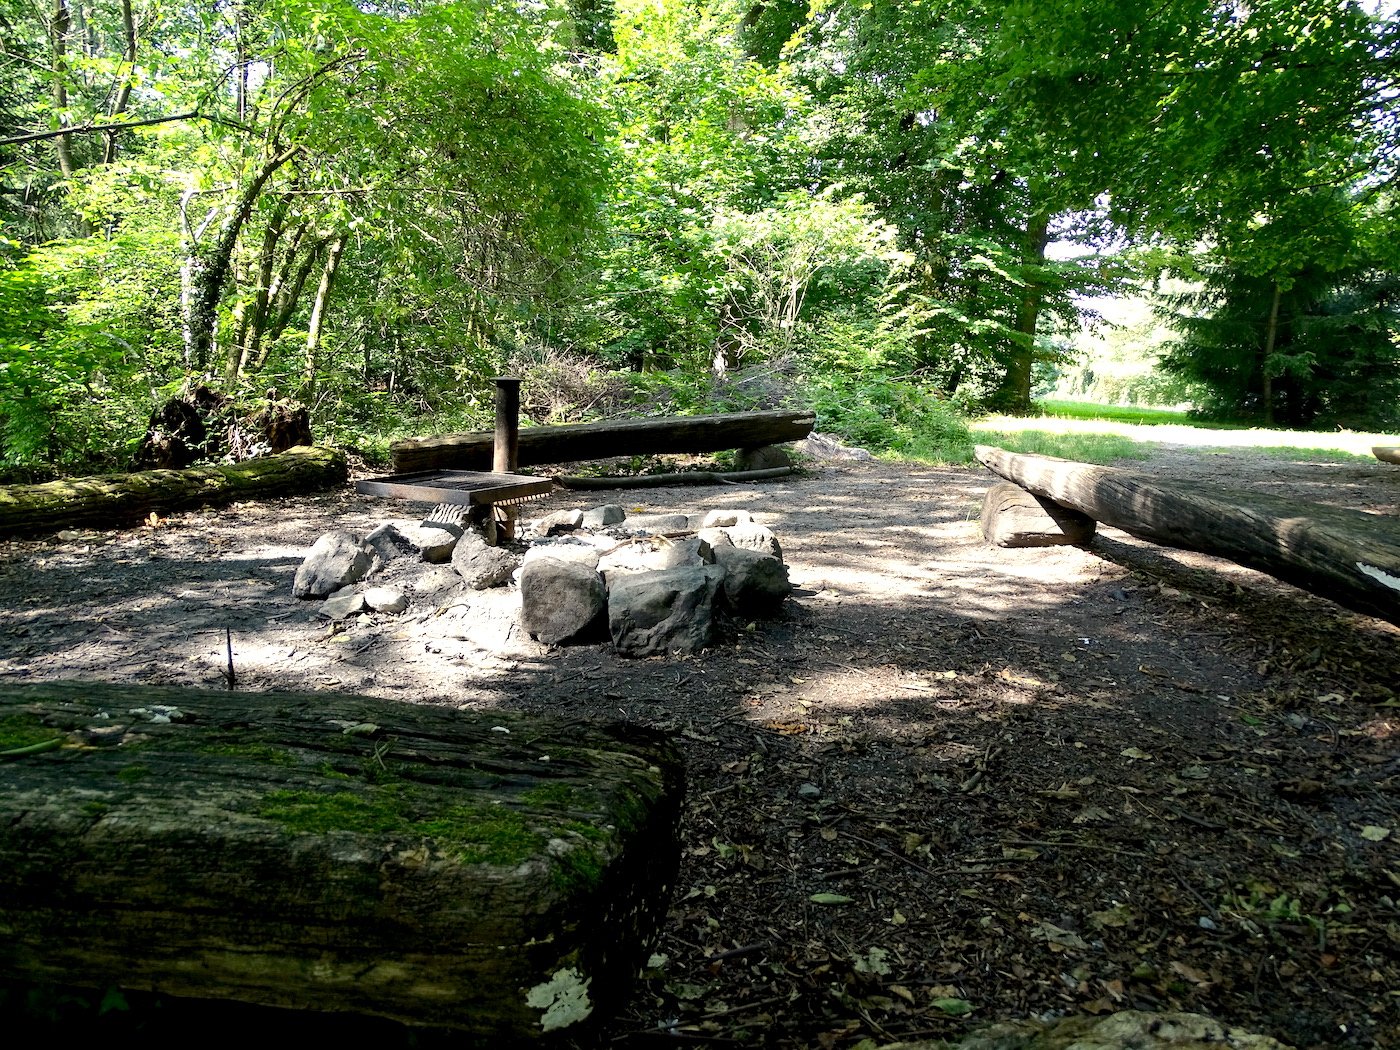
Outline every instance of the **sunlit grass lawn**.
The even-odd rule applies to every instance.
[[[1187,423],[1185,413],[1166,410],[1099,406],[1078,402],[1047,402],[1041,406],[1048,414],[1024,417],[992,416],[970,423],[975,441],[1019,452],[1031,452],[1084,462],[1107,464],[1119,459],[1148,459],[1162,442],[1194,447],[1205,454],[1244,450],[1300,461],[1311,458],[1332,461],[1358,459],[1375,462],[1370,448],[1379,445],[1400,445],[1400,436],[1346,431],[1294,431]]]

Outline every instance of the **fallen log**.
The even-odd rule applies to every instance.
[[[387,1018],[476,1034],[499,1045],[592,1024],[618,1003],[665,909],[678,858],[677,827],[682,792],[680,758],[660,734],[633,727],[568,723],[503,712],[471,713],[336,694],[247,694],[91,683],[41,683],[0,689],[0,879],[0,980],[130,990]]]
[[[531,427],[519,431],[517,465],[522,466],[580,461],[620,456],[707,453],[730,449],[755,448],[805,438],[812,430],[816,419],[811,412],[767,411],[718,415],[625,420],[576,425]],[[394,443],[390,448],[394,474],[433,469],[491,470],[493,458],[494,432],[483,432],[418,438]]]
[[[109,527],[133,523],[154,512],[164,512],[283,494],[298,494],[343,484],[348,474],[343,452],[321,446],[301,446],[278,454],[235,463],[182,469],[163,469],[61,480],[38,484],[0,487],[0,534],[38,533],[71,526]]]
[[[1400,624],[1400,521],[1383,516],[1196,484],[1186,485],[1152,479],[1127,471],[977,446],[976,457],[993,472],[1035,494],[1141,538],[1168,546],[1193,550],[1233,560],[1365,614]]]
[[[791,475],[795,471],[791,466],[757,470],[724,472],[690,471],[653,475],[615,476],[561,476],[554,480],[565,489],[580,490],[601,490],[667,487],[677,485],[737,484],[751,481],[770,480]]]

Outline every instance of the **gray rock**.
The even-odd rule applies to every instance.
[[[525,554],[522,567],[543,559],[551,559],[582,564],[591,570],[597,570],[601,555],[599,548],[591,544],[582,542],[559,542],[555,543],[532,545]]]
[[[833,436],[812,432],[800,445],[801,451],[817,460],[832,461],[866,461],[874,458],[869,451],[844,445]]]
[[[459,540],[460,533],[448,528],[422,524],[410,521],[398,520],[391,523],[399,537],[417,552],[422,561],[435,564],[445,563],[449,561]]]
[[[663,545],[643,555],[642,559],[646,567],[653,570],[689,566],[698,566],[715,563],[715,555],[709,543],[698,536],[683,538]]]
[[[310,600],[324,598],[346,586],[362,580],[373,569],[375,558],[373,551],[354,534],[338,529],[319,537],[296,572],[293,591],[297,598]]]
[[[601,633],[606,603],[606,593],[602,577],[586,564],[549,557],[527,560],[520,573],[521,623],[526,632],[541,643],[552,645],[585,638],[592,632]]]
[[[535,521],[531,525],[531,531],[535,534],[541,536],[549,536],[574,531],[582,525],[584,518],[584,513],[578,509],[568,509],[554,512]]]
[[[770,616],[775,614],[792,589],[786,565],[772,556],[742,548],[730,546],[718,548],[714,553],[717,564],[723,567],[726,573],[723,584],[725,596],[731,607],[741,616]]]
[[[651,571],[655,567],[649,562],[654,550],[648,543],[642,542],[624,544],[602,554],[596,569],[605,576]]]
[[[702,528],[696,535],[705,541],[713,550],[723,546],[734,546],[733,541],[724,527],[713,527],[711,528]]]
[[[457,544],[452,556],[452,567],[472,589],[481,590],[506,584],[520,565],[520,557],[503,548],[488,545],[483,537],[473,531],[467,531]]]
[[[394,614],[402,612],[408,607],[408,599],[402,590],[395,587],[374,587],[366,589],[363,593],[364,602],[372,611]]]
[[[610,634],[617,649],[622,655],[643,656],[674,651],[695,652],[709,644],[713,635],[713,599],[723,580],[724,570],[717,565],[696,568],[679,568],[611,577],[608,581],[608,613]]]
[[[706,514],[701,524],[702,529],[731,527],[743,523],[755,522],[754,516],[748,510],[728,509],[715,509]]]
[[[689,528],[689,519],[687,515],[681,514],[667,514],[656,513],[652,514],[633,515],[627,519],[627,524],[632,531],[637,532],[644,531],[652,533],[677,531]]]
[[[620,505],[609,504],[584,511],[581,527],[589,529],[598,529],[621,523],[626,520],[625,510]]]
[[[365,538],[364,543],[371,548],[382,562],[387,563],[411,555],[416,559],[420,552],[398,529],[393,522],[386,522],[373,529]]]
[[[737,450],[734,459],[734,466],[737,471],[763,470],[790,467],[793,465],[793,459],[787,449],[779,445],[770,445],[756,448]]]
[[[333,620],[341,620],[368,610],[365,597],[362,593],[351,592],[332,596],[325,601],[317,615]]]
[[[988,543],[1005,548],[1020,548],[1059,545],[1081,545],[1089,542],[1095,536],[1097,521],[1082,513],[1036,496],[1012,482],[1004,481],[992,485],[985,496],[980,519],[983,535]]]
[[[724,529],[735,547],[751,550],[782,560],[783,556],[781,547],[775,535],[767,527],[756,522],[749,522],[735,525]]]

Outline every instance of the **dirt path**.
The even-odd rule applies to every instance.
[[[453,602],[332,631],[290,596],[291,576],[312,539],[333,526],[364,530],[403,508],[347,493],[178,516],[152,528],[3,544],[0,562],[0,674],[9,677],[219,685],[231,630],[239,688],[349,690],[408,701],[631,719],[672,729],[686,751],[690,782],[682,878],[650,978],[603,1040],[629,1045],[677,1035],[745,1045],[832,1046],[957,1032],[994,1018],[1130,1008],[1201,1010],[1303,1047],[1400,1045],[1400,752],[1397,748],[1400,631],[1224,562],[1149,546],[1107,529],[1090,549],[994,550],[981,544],[976,522],[987,473],[867,462],[750,488],[634,490],[607,498],[652,511],[747,507],[778,532],[799,591],[782,621],[734,626],[722,644],[694,659],[621,660],[599,646],[549,651],[503,627],[487,638]],[[1142,469],[1400,515],[1400,468],[1164,449]],[[542,510],[589,502],[558,493]]]

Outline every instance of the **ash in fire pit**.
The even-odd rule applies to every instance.
[[[363,537],[340,530],[320,537],[297,572],[293,593],[300,599],[323,601],[319,614],[333,621],[368,615],[425,614],[448,607],[475,606],[510,616],[534,639],[545,645],[600,642],[609,638],[620,653],[637,656],[698,650],[713,642],[716,617],[726,613],[745,620],[776,615],[791,589],[779,542],[772,532],[746,511],[713,511],[699,518],[680,514],[653,514],[629,517],[619,505],[556,512],[526,524],[519,541],[496,547],[464,520],[460,508],[441,505],[422,521],[387,521]]]

